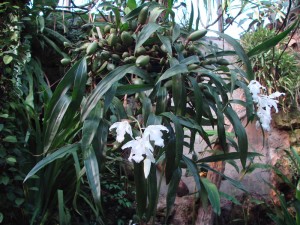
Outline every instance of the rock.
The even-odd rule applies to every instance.
[[[273,118],[275,122],[275,126],[279,129],[291,130],[293,129],[300,128],[300,112],[298,111],[289,112],[287,113],[283,111],[273,115]]]
[[[178,197],[182,197],[189,194],[189,190],[186,184],[185,184],[181,179],[177,189],[177,195]]]
[[[300,129],[296,129],[290,132],[290,144],[293,145],[300,144]]]

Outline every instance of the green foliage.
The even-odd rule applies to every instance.
[[[299,85],[300,80],[298,74],[300,70],[298,63],[298,61],[291,51],[284,51],[281,46],[286,43],[286,38],[282,44],[277,45],[264,52],[253,55],[251,58],[253,69],[258,80],[265,86],[269,89],[269,92],[279,91],[284,92],[288,94],[288,99],[285,104],[290,106],[290,103],[298,100]],[[259,28],[254,32],[250,32],[245,34],[242,38],[241,42],[244,48],[248,51],[252,53],[254,48],[255,49],[259,50],[264,47],[262,45],[260,49],[256,46],[267,43],[270,40],[278,37],[274,30],[270,30],[266,28]]]
[[[166,147],[154,150],[155,161],[166,166],[165,176],[169,185],[167,200],[167,218],[170,214],[183,168],[189,168],[197,185],[197,197],[201,196],[203,202],[210,201],[216,214],[220,214],[220,197],[216,187],[208,180],[200,178],[198,172],[203,169],[215,171],[206,164],[212,161],[240,159],[244,168],[248,154],[248,145],[246,133],[236,113],[232,110],[231,103],[239,103],[246,106],[249,122],[252,115],[252,101],[249,97],[246,102],[231,100],[227,96],[240,86],[247,92],[243,72],[230,70],[228,62],[224,63],[222,56],[228,54],[205,39],[203,31],[188,41],[184,40],[191,34],[191,29],[187,32],[174,22],[174,13],[171,6],[165,7],[155,2],[148,2],[137,6],[134,1],[129,1],[124,15],[120,4],[113,5],[107,1],[98,5],[102,12],[95,16],[96,21],[104,18],[104,22],[83,21],[89,17],[82,14],[79,26],[83,25],[81,31],[71,31],[67,34],[74,43],[69,41],[64,35],[50,28],[56,26],[54,18],[61,19],[62,23],[57,26],[59,31],[68,32],[65,20],[51,10],[58,2],[45,1],[50,7],[42,7],[41,1],[35,1],[31,9],[27,7],[21,14],[18,7],[8,6],[12,16],[1,27],[1,34],[6,35],[1,44],[1,67],[5,64],[5,79],[1,78],[1,82],[9,82],[1,87],[5,96],[11,104],[5,104],[6,108],[1,118],[1,166],[5,171],[0,179],[5,190],[1,194],[13,208],[24,205],[23,212],[26,218],[24,223],[37,224],[115,224],[116,220],[127,222],[134,215],[123,213],[129,210],[136,209],[136,222],[148,222],[156,214],[157,194],[156,165],[152,164],[149,177],[145,180],[143,172],[143,163],[129,163],[126,158],[126,149],[120,156],[120,144],[114,142],[108,130],[111,124],[122,119],[131,119],[138,120],[142,127],[161,124],[169,128],[169,134],[164,137]],[[183,154],[183,147],[187,146],[193,153],[195,137],[197,133],[207,142],[208,146],[212,146],[203,126],[212,126],[218,136],[218,142],[223,150],[223,154],[207,159],[189,158]],[[236,53],[247,66],[246,79],[252,79],[251,64],[245,52],[238,42],[226,35],[219,34],[233,45]],[[233,124],[235,138],[227,136],[225,129],[225,116]],[[228,146],[227,140],[235,147],[237,154],[227,153]],[[240,183],[220,174],[238,188],[244,189]],[[191,143],[185,143],[185,129],[190,131]],[[113,211],[118,213],[119,218],[105,217]],[[54,64],[56,74],[48,70],[49,62]],[[144,7],[143,17],[139,24],[135,24]],[[4,215],[4,221],[9,217],[1,208],[0,215]],[[19,181],[24,179],[24,196],[22,190],[22,185]],[[139,134],[139,127],[134,127],[134,133]],[[19,188],[12,188],[16,180]],[[61,71],[66,70],[65,76],[61,77]],[[61,58],[68,59],[63,61],[64,65],[60,65]],[[41,9],[45,15],[38,15]],[[105,17],[102,13],[107,13],[110,17]]]
[[[269,213],[270,218],[278,225],[288,224],[295,225],[299,225],[299,214],[300,210],[299,192],[300,170],[300,157],[294,148],[291,148],[290,151],[285,151],[287,157],[291,163],[291,166],[296,169],[294,178],[293,180],[287,180],[283,179],[283,181],[291,190],[294,194],[294,198],[287,200],[283,193],[280,192],[277,188],[270,185],[276,194],[279,201],[279,205],[275,205],[273,212]],[[280,171],[275,168],[274,169],[277,175],[281,178],[284,176]]]

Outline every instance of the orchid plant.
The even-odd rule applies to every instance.
[[[117,142],[122,143],[125,139],[126,132],[132,139],[122,146],[123,150],[131,147],[131,152],[128,160],[132,162],[139,163],[144,162],[144,173],[146,180],[150,172],[151,163],[155,163],[155,159],[153,155],[154,146],[164,147],[164,139],[162,138],[163,134],[162,131],[170,132],[165,126],[161,125],[150,125],[144,129],[143,133],[139,123],[137,122],[140,129],[141,136],[136,136],[134,139],[131,127],[128,121],[124,120],[125,121],[117,122],[111,125],[109,129],[110,131],[115,129],[117,136],[116,138]]]
[[[276,113],[278,112],[278,108],[277,106],[278,100],[275,100],[275,98],[279,97],[286,94],[276,91],[276,92],[269,95],[261,94],[261,91],[265,93],[266,89],[265,87],[261,85],[258,81],[254,80],[253,80],[249,83],[248,87],[252,95],[253,101],[253,102],[257,104],[257,116],[259,117],[259,121],[256,122],[256,126],[259,127],[261,123],[262,128],[266,131],[270,131],[270,124],[272,119],[271,114],[271,108],[274,107]]]

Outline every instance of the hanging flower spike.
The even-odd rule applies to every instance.
[[[261,107],[259,107],[257,111],[257,116],[259,117],[259,121],[256,122],[256,127],[258,128],[260,125],[261,123],[262,128],[267,131],[270,131],[270,124],[272,119],[271,114],[271,108],[268,106],[267,106],[263,108]],[[260,120],[260,124],[259,122]]]
[[[125,121],[117,122],[115,123],[110,126],[109,130],[111,131],[112,129],[116,129],[117,136],[116,141],[120,143],[124,141],[125,137],[125,133],[129,134],[132,138],[133,133],[132,135],[132,130],[130,125],[128,121],[127,120],[123,120]]]
[[[259,121],[256,122],[256,127],[258,128],[260,124],[264,130],[269,131],[270,129],[270,124],[272,119],[271,114],[271,109],[273,106],[277,114],[278,110],[277,105],[278,101],[273,98],[281,97],[279,96],[284,95],[286,94],[278,92],[273,93],[269,96],[260,94],[260,90],[263,89],[267,89],[261,85],[258,81],[254,80],[251,80],[248,86],[249,89],[252,94],[253,100],[257,105],[257,116],[259,117]]]
[[[266,88],[262,86],[259,82],[255,80],[251,80],[248,86],[249,89],[252,94],[253,101],[256,102],[258,101],[259,96],[261,89],[265,90]]]
[[[169,132],[169,131],[165,126],[161,125],[149,125],[145,130],[143,136],[144,139],[150,137],[148,138],[152,141],[154,141],[154,145],[161,147],[164,147],[164,140],[162,138],[163,134],[162,131],[166,131]]]

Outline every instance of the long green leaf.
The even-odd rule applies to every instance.
[[[170,37],[163,36],[159,34],[157,34],[158,37],[162,43],[166,48],[167,51],[170,56],[172,56],[172,49],[171,42],[169,38]]]
[[[183,64],[178,64],[170,68],[164,72],[156,83],[157,84],[162,81],[178,74],[185,73],[189,72],[188,71],[187,66]]]
[[[128,73],[136,72],[135,71],[136,66],[130,65],[125,65],[119,67],[112,71],[100,82],[87,98],[86,103],[83,108],[82,115],[82,121],[84,120],[106,92],[110,89],[111,86],[117,82],[122,78]]]
[[[82,151],[84,151],[88,149],[92,142],[95,136],[100,120],[102,116],[101,108],[101,104],[99,103],[98,103],[86,119],[83,124],[82,133],[81,147]]]
[[[217,155],[209,156],[201,159],[197,161],[197,163],[202,162],[208,163],[209,162],[216,162],[220,161],[231,160],[240,159],[240,153],[234,152],[229,152],[231,153],[226,153]],[[264,156],[260,154],[255,152],[248,152],[247,157],[250,158],[262,156]]]
[[[53,154],[48,155],[36,164],[30,171],[25,178],[23,182],[26,182],[27,178],[28,179],[34,175],[40,170],[49,164],[56,160],[64,157],[77,151],[78,151],[79,147],[79,145],[78,143],[70,145],[66,146],[65,146],[59,149],[52,153]]]
[[[204,186],[205,189],[208,195],[209,200],[212,206],[214,212],[218,215],[220,215],[221,211],[220,202],[220,198],[218,190],[216,186],[216,185],[211,182],[206,178],[201,178],[201,181]]]
[[[143,216],[146,211],[147,199],[147,185],[146,180],[144,174],[143,166],[143,162],[141,163],[134,163],[134,177],[136,192],[137,211],[137,214],[141,220]]]
[[[70,43],[70,42],[67,38],[56,31],[53,30],[46,27],[44,28],[44,32],[53,37],[61,42],[61,43],[66,42]]]
[[[193,175],[195,183],[196,183],[197,190],[200,194],[201,190],[201,182],[198,169],[197,170],[197,166],[194,161],[193,161],[189,158],[185,156],[183,156],[183,160],[187,166],[187,167],[189,171]]]
[[[62,96],[57,102],[53,109],[49,119],[47,122],[47,124],[44,135],[44,147],[43,151],[46,152],[48,151],[51,146],[52,142],[54,139],[59,129],[61,123],[71,101],[70,100],[67,96]]]
[[[84,161],[84,165],[86,170],[86,174],[88,179],[88,181],[93,197],[94,200],[97,206],[101,209],[101,193],[100,178],[98,162],[93,148],[91,145],[88,149],[84,149],[83,154]]]
[[[224,112],[226,116],[229,120],[233,126],[238,142],[240,157],[243,168],[245,168],[246,164],[247,155],[248,151],[248,141],[246,132],[240,120],[237,115],[233,110],[231,107],[226,107],[225,111]]]
[[[259,45],[250,50],[247,55],[249,56],[247,57],[251,57],[260,53],[266,51],[271,48],[274,47],[282,40],[295,28],[298,23],[299,25],[299,19],[293,23],[288,29],[282,32],[274,37],[271,38],[265,41]]]
[[[247,79],[249,80],[253,80],[254,78],[254,74],[252,68],[251,63],[248,57],[248,56],[242,46],[233,38],[228,35],[217,31],[212,31],[216,33],[221,37],[224,38],[234,49],[239,57],[243,62],[245,65],[247,73]]]
[[[45,115],[44,119],[47,121],[49,118],[49,116],[55,105],[60,98],[67,93],[67,92],[71,87],[73,85],[75,76],[80,76],[80,74],[84,74],[87,73],[86,70],[87,66],[85,57],[80,60],[77,61],[68,71],[64,76],[57,86],[50,101],[46,106]],[[82,80],[80,78],[76,80],[78,81]]]
[[[174,204],[176,196],[178,186],[181,178],[182,172],[180,168],[177,168],[173,173],[172,178],[169,184],[168,188],[167,197],[166,201],[167,201],[166,219],[167,220],[171,212],[171,210]]]
[[[167,145],[166,143],[165,152],[165,160],[166,164],[165,169],[165,174],[166,184],[169,184],[172,178],[174,170],[176,169],[175,159],[176,157],[176,151],[173,150],[176,149],[176,136],[174,131],[172,127],[168,121],[166,125],[169,131],[169,135],[168,133],[169,139]]]
[[[136,40],[135,51],[141,46],[143,45],[145,41],[147,41],[150,36],[158,29],[161,27],[158,24],[154,23],[149,23],[145,26],[144,26],[140,33],[138,35]]]
[[[173,114],[169,112],[164,112],[166,113],[162,113],[161,115],[168,118],[173,121],[173,122],[175,126],[176,147],[175,148],[176,153],[175,162],[175,167],[178,167],[179,165],[180,160],[182,159],[183,151],[183,150],[184,132],[182,127],[179,121],[178,117]]]
[[[148,23],[155,23],[157,19],[160,15],[165,9],[164,7],[154,7],[154,8],[150,10],[150,14],[149,18]]]

